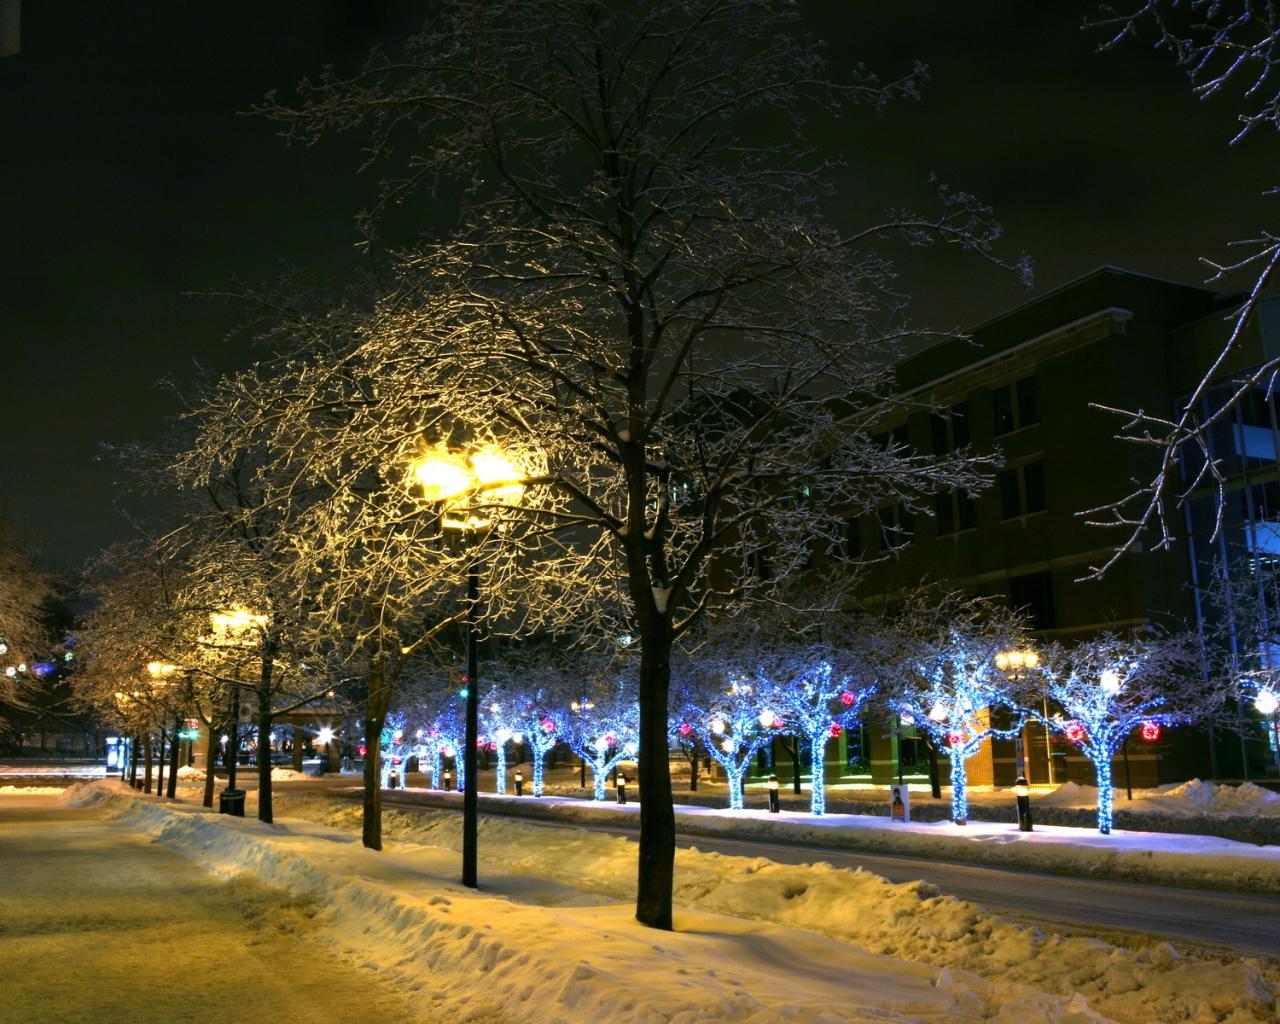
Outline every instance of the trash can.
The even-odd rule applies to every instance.
[[[239,817],[244,817],[246,791],[241,789],[225,789],[219,795],[219,812]]]
[[[398,771],[393,770],[389,773],[388,782],[388,788],[394,790],[400,787],[400,775]]]

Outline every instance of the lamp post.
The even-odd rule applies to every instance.
[[[441,506],[441,528],[460,532],[466,540],[490,527],[491,521],[480,514],[485,504],[516,505],[522,499],[525,485],[523,473],[496,447],[486,446],[464,455],[439,447],[414,463],[411,475],[422,489],[424,500]],[[467,669],[465,679],[465,731],[462,774],[466,781],[463,796],[462,884],[477,888],[478,804],[478,624],[480,608],[479,585],[480,563],[473,547],[467,570],[466,622],[467,626]]]
[[[227,611],[209,614],[213,633],[212,643],[216,646],[231,647],[253,646],[258,642],[255,638],[244,639],[249,630],[260,630],[267,621],[266,615],[258,615],[241,608],[234,608]],[[239,696],[239,685],[233,681],[231,689],[227,753],[228,785],[223,791],[220,812],[242,817],[244,801],[236,786],[236,775],[238,760],[238,723],[240,711]],[[208,770],[212,771],[214,766],[208,765]]]
[[[1028,674],[1038,666],[1039,656],[1034,650],[1012,650],[998,653],[995,658],[996,667],[1013,683],[1019,683],[1028,678]],[[1042,695],[1042,699],[1048,780],[1051,785],[1055,783],[1055,775],[1051,744],[1051,734],[1048,722],[1047,696]],[[1018,777],[1022,777],[1026,774],[1025,748],[1021,731],[1015,741],[1016,746],[1015,769]]]

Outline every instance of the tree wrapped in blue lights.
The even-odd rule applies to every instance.
[[[393,788],[391,777],[394,772],[397,776],[397,784],[402,788],[407,786],[405,779],[408,757],[413,753],[413,744],[406,741],[406,720],[403,712],[393,712],[388,715],[380,736],[381,759],[380,770],[380,788],[384,789]]]
[[[941,629],[912,643],[903,651],[900,673],[903,679],[888,697],[889,706],[909,724],[925,731],[935,746],[947,756],[950,768],[952,821],[964,825],[968,818],[966,762],[992,739],[1017,737],[1027,716],[1025,698],[1019,688],[1027,683],[1015,681],[997,667],[997,656],[1019,645],[1018,624],[1009,613],[984,602],[952,602],[928,613],[945,622]]]
[[[639,735],[638,706],[634,698],[620,686],[602,686],[584,689],[577,698],[571,701],[563,716],[564,729],[562,738],[579,757],[590,766],[593,774],[593,800],[605,800],[607,776],[620,761],[635,758],[639,751]]]
[[[717,762],[725,773],[729,788],[730,810],[739,810],[744,808],[744,779],[758,750],[772,739],[775,728],[783,723],[769,707],[771,695],[763,682],[758,684],[732,672],[716,671],[715,660],[703,654],[699,668],[680,673],[685,677],[678,700],[678,712],[672,719],[670,731],[675,739],[687,742],[695,738]]]
[[[1049,724],[1088,758],[1095,769],[1097,793],[1097,827],[1102,834],[1110,834],[1113,824],[1112,761],[1132,733],[1139,729],[1154,738],[1160,728],[1190,723],[1210,715],[1222,698],[1206,680],[1193,642],[1183,637],[1127,638],[1105,633],[1071,648],[1053,647],[1042,662],[1045,693],[1062,710]]]
[[[869,700],[876,693],[875,666],[867,663],[857,675],[847,666],[832,661],[835,652],[816,647],[785,660],[785,667],[774,669],[772,682],[773,706],[761,710],[761,723],[787,729],[807,744],[811,755],[811,814],[825,815],[825,753],[827,744],[859,721]]]
[[[492,688],[480,703],[480,726],[482,734],[495,758],[495,792],[499,795],[504,795],[506,790],[507,743],[522,742],[524,737],[521,731],[521,717],[515,703],[496,688]]]

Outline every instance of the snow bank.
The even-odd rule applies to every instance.
[[[271,776],[274,781],[310,780],[314,777],[304,772],[285,767],[272,767]]]
[[[374,854],[327,830],[308,835],[291,825],[284,834],[251,821],[237,821],[134,800],[122,820],[221,875],[247,874],[321,904],[320,931],[328,940],[395,983],[418,992],[430,1019],[539,1024],[608,1020],[614,1024],[850,1024],[975,1022],[987,1020],[1009,1024],[1095,1024],[1104,1020],[1081,1006],[1069,1010],[1064,1000],[1006,987],[1001,1005],[988,998],[994,987],[960,971],[943,972],[872,955],[832,941],[785,930],[740,927],[730,920],[691,914],[679,933],[655,933],[637,926],[627,905],[531,906],[506,895],[469,891],[407,864],[432,857],[430,850]],[[456,869],[456,856],[444,859],[451,875]]]
[[[61,794],[65,787],[21,786],[5,785],[7,786],[0,786],[0,794],[11,795],[11,794],[30,795],[48,795]]]
[[[1144,801],[1166,810],[1183,810],[1192,813],[1280,815],[1280,795],[1248,781],[1237,786],[1212,784],[1194,778],[1185,783],[1161,789],[1150,795],[1144,794]]]
[[[1004,921],[970,902],[939,895],[935,887],[922,883],[894,884],[867,871],[842,869],[824,863],[797,866],[693,850],[677,851],[676,898],[681,905],[820,933],[882,955],[935,965],[984,978],[987,988],[968,986],[986,1002],[997,1002],[1008,984],[1064,997],[1082,996],[1088,1006],[1112,1019],[1143,1024],[1156,1020],[1273,1021],[1273,996],[1259,969],[1244,961],[1227,964],[1181,956],[1165,943],[1146,950],[1123,949],[1088,939],[1056,935]],[[561,884],[628,900],[634,893],[635,845],[627,839],[568,829],[545,829],[518,820],[481,818],[483,856],[513,873],[547,878]],[[384,833],[420,843],[456,849],[459,844],[457,816],[448,812],[384,813]],[[284,805],[289,813],[302,812],[348,828],[358,828],[360,810],[331,800],[288,797]]]
[[[116,797],[133,796],[136,792],[117,779],[107,779],[76,783],[60,791],[63,803],[71,807],[97,807]]]
[[[204,781],[206,777],[206,773],[202,770],[194,767],[183,765],[178,770],[177,775],[179,782],[189,782]]]

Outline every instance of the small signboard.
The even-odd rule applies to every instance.
[[[890,787],[890,816],[892,821],[910,822],[910,794],[907,784],[895,784]]]

